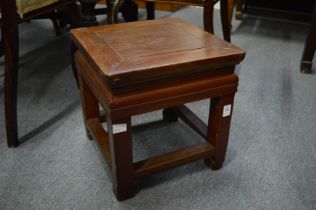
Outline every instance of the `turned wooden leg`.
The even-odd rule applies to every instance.
[[[214,170],[220,169],[225,159],[226,152],[228,143],[230,126],[234,98],[234,94],[229,95],[210,99],[211,100],[208,129],[207,139],[215,148],[215,156],[210,159],[206,159],[206,163]]]
[[[204,3],[204,12],[203,16],[204,20],[204,30],[208,32],[213,34],[214,33],[213,22],[213,17],[214,1],[212,0],[205,0]]]
[[[229,20],[229,9],[228,0],[220,0],[220,6],[221,20],[223,32],[223,36],[226,41],[230,42],[230,38],[231,24]]]
[[[313,58],[315,53],[316,43],[316,2],[315,5],[312,20],[309,33],[307,38],[305,44],[304,50],[301,62],[301,72],[304,73],[311,73],[312,63]]]
[[[122,5],[123,0],[108,0],[107,3],[107,23],[110,24],[114,24],[118,22],[118,10],[121,3]]]
[[[230,32],[231,30],[231,26],[233,14],[235,6],[235,0],[228,0],[228,19],[230,26]]]
[[[146,3],[146,4],[147,20],[151,20],[155,19],[155,2],[149,1],[144,2]]]
[[[86,0],[81,0],[82,17],[82,23],[83,25],[88,27],[90,26],[94,26],[98,25],[98,23],[96,19],[95,10],[95,6],[97,2],[97,0],[93,1],[94,0],[90,1]]]
[[[87,85],[83,79],[79,76],[80,88],[81,97],[83,113],[85,126],[88,138],[92,140],[93,138],[89,129],[88,122],[90,120],[99,120],[100,113],[99,112],[99,105],[97,100]]]
[[[128,22],[137,21],[138,19],[138,7],[136,3],[134,1],[130,0],[109,0],[107,3],[107,20],[108,24],[113,24],[118,22],[118,14],[119,8],[122,13],[122,15],[125,21]]]
[[[133,170],[133,158],[132,149],[131,126],[131,117],[114,121],[108,116],[107,120],[109,141],[111,157],[111,163],[113,179],[113,190],[118,200],[124,200],[133,197],[134,194],[132,182]]]
[[[16,11],[15,1],[8,1],[10,2],[5,4],[7,8],[1,11],[2,13],[2,35],[4,46],[5,63],[4,86],[5,115],[6,125],[7,143],[9,147],[16,147],[18,144],[17,116],[17,92],[18,70],[19,49],[18,26],[16,13],[11,11]],[[5,2],[1,1],[0,5],[3,9],[4,3]]]

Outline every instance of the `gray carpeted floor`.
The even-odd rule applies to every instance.
[[[20,25],[21,36],[20,69],[18,100],[18,108],[19,130],[22,143],[17,149],[7,149],[4,125],[3,84],[3,75],[0,79],[0,209],[133,209],[137,210],[160,209],[168,210],[185,209],[212,209],[227,210],[264,209],[312,210],[316,208],[316,68],[313,75],[304,75],[299,72],[299,64],[307,31],[308,25],[303,24],[258,18],[247,16],[242,23],[234,20],[233,27],[232,42],[247,50],[247,57],[237,70],[240,79],[239,90],[236,97],[228,150],[224,167],[218,171],[211,171],[200,161],[147,178],[138,184],[136,197],[124,202],[117,202],[112,192],[110,173],[95,142],[87,140],[84,130],[79,94],[71,70],[69,52],[69,36],[55,37],[50,21],[34,21]],[[167,124],[161,121],[161,112],[153,112],[133,118],[133,124],[137,125],[133,131],[135,159],[137,160],[197,142],[203,140],[182,122]],[[197,8],[186,8],[171,15],[202,26],[202,10]],[[203,120],[207,120],[209,101],[201,101],[189,105]],[[215,15],[217,24],[216,33],[221,35],[218,11]],[[3,60],[0,60],[0,75],[3,74]],[[168,17],[171,13],[159,13],[159,17]],[[140,17],[144,18],[144,10]]]

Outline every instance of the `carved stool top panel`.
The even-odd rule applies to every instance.
[[[143,21],[129,23],[86,28],[76,29],[71,32],[73,40],[77,46],[93,64],[98,72],[102,76],[108,81],[110,85],[121,84],[170,77],[181,74],[185,74],[196,71],[203,71],[233,66],[237,64],[244,58],[245,54],[243,50],[208,33],[199,28],[186,23],[178,19],[159,19],[161,20]]]

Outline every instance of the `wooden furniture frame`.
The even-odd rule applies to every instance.
[[[107,8],[95,8],[95,7],[97,3],[106,4],[106,0],[80,0],[80,2],[82,6],[82,22],[84,26],[96,26],[100,24],[97,22],[96,15],[99,15],[108,14],[108,12]],[[138,15],[138,8],[136,3],[132,0],[125,0],[123,5],[121,5],[120,10],[124,19],[126,22],[137,21]]]
[[[316,1],[315,1],[313,13],[312,12],[312,17],[309,32],[305,43],[304,50],[302,56],[300,68],[301,73],[311,73],[312,69],[312,61],[315,53],[316,45]],[[236,0],[236,19],[242,20],[242,14],[244,10],[247,10],[247,1],[245,0]]]
[[[14,147],[18,146],[18,136],[17,113],[17,85],[18,81],[19,49],[19,45],[18,24],[25,21],[35,18],[43,17],[43,15],[49,13],[54,14],[54,10],[64,7],[68,7],[70,13],[69,20],[73,26],[78,25],[80,16],[75,0],[62,0],[37,10],[24,14],[24,18],[20,18],[18,14],[17,15],[16,5],[14,0],[1,0],[0,3],[1,15],[0,24],[2,31],[2,36],[4,48],[5,64],[4,87],[5,114],[6,128],[7,139],[7,143],[9,147]]]
[[[204,27],[207,32],[213,33],[213,5],[220,1],[221,6],[221,16],[224,39],[229,42],[230,40],[231,22],[232,18],[233,10],[235,4],[235,0],[209,0],[204,1],[190,0],[154,0],[152,1],[145,1],[147,12],[147,19],[151,20],[155,18],[155,2],[175,4],[190,5],[196,5],[204,7]],[[87,26],[94,26],[98,25],[98,23],[95,16],[98,14],[102,14],[106,12],[108,16],[108,23],[117,23],[117,16],[119,9],[121,10],[124,18],[126,22],[137,21],[137,4],[132,0],[111,0],[107,1],[107,8],[103,9],[95,9],[95,6],[98,1],[96,0],[80,0],[82,5],[83,17],[83,24]]]
[[[200,159],[205,159],[206,163],[214,170],[221,168],[224,160],[227,148],[233,103],[238,84],[238,77],[234,73],[235,65],[244,59],[245,53],[240,49],[180,20],[174,19],[162,19],[150,21],[143,21],[99,27],[85,28],[72,30],[71,35],[76,47],[75,56],[76,70],[78,72],[85,126],[89,137],[96,140],[109,166],[112,170],[113,180],[113,190],[118,200],[124,200],[134,196],[133,184],[142,177],[146,176]],[[168,121],[175,121],[179,117],[205,139],[205,143],[199,144],[133,163],[131,127],[131,116],[152,111],[163,109],[163,118]],[[183,104],[204,99],[211,99],[208,126]],[[107,122],[107,132],[103,129],[102,122]],[[99,105],[100,103],[104,111],[100,112]]]
[[[232,11],[234,3],[234,0],[207,0],[202,1],[196,0],[153,0],[151,1],[146,1],[147,15],[147,20],[151,20],[155,18],[154,12],[155,10],[155,2],[170,3],[188,5],[202,6],[204,9],[203,20],[204,18],[204,29],[208,32],[214,34],[213,19],[213,8],[216,3],[220,1],[221,15],[221,20],[223,32],[224,40],[230,42],[231,21]],[[117,19],[118,9],[120,5],[124,4],[124,0],[109,0],[107,4],[108,17],[108,24],[117,23]]]

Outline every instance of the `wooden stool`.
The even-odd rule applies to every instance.
[[[205,159],[212,169],[218,169],[222,166],[225,156],[228,141],[233,102],[238,83],[238,78],[234,73],[235,65],[241,62],[245,55],[244,51],[196,27],[192,26],[177,19],[163,19],[157,20],[136,22],[72,30],[71,35],[77,49],[75,56],[76,67],[79,74],[80,86],[85,125],[88,132],[98,143],[113,173],[113,189],[118,200],[128,199],[133,196],[133,183],[140,178],[196,160]],[[160,109],[164,109],[163,115],[166,120],[175,120],[179,117],[188,124],[205,139],[206,143],[200,144],[164,154],[134,163],[133,162],[131,131],[131,116]],[[208,127],[183,104],[211,97],[210,115]],[[107,120],[107,132],[103,129],[101,122]],[[99,112],[99,103],[104,108],[103,114]]]

